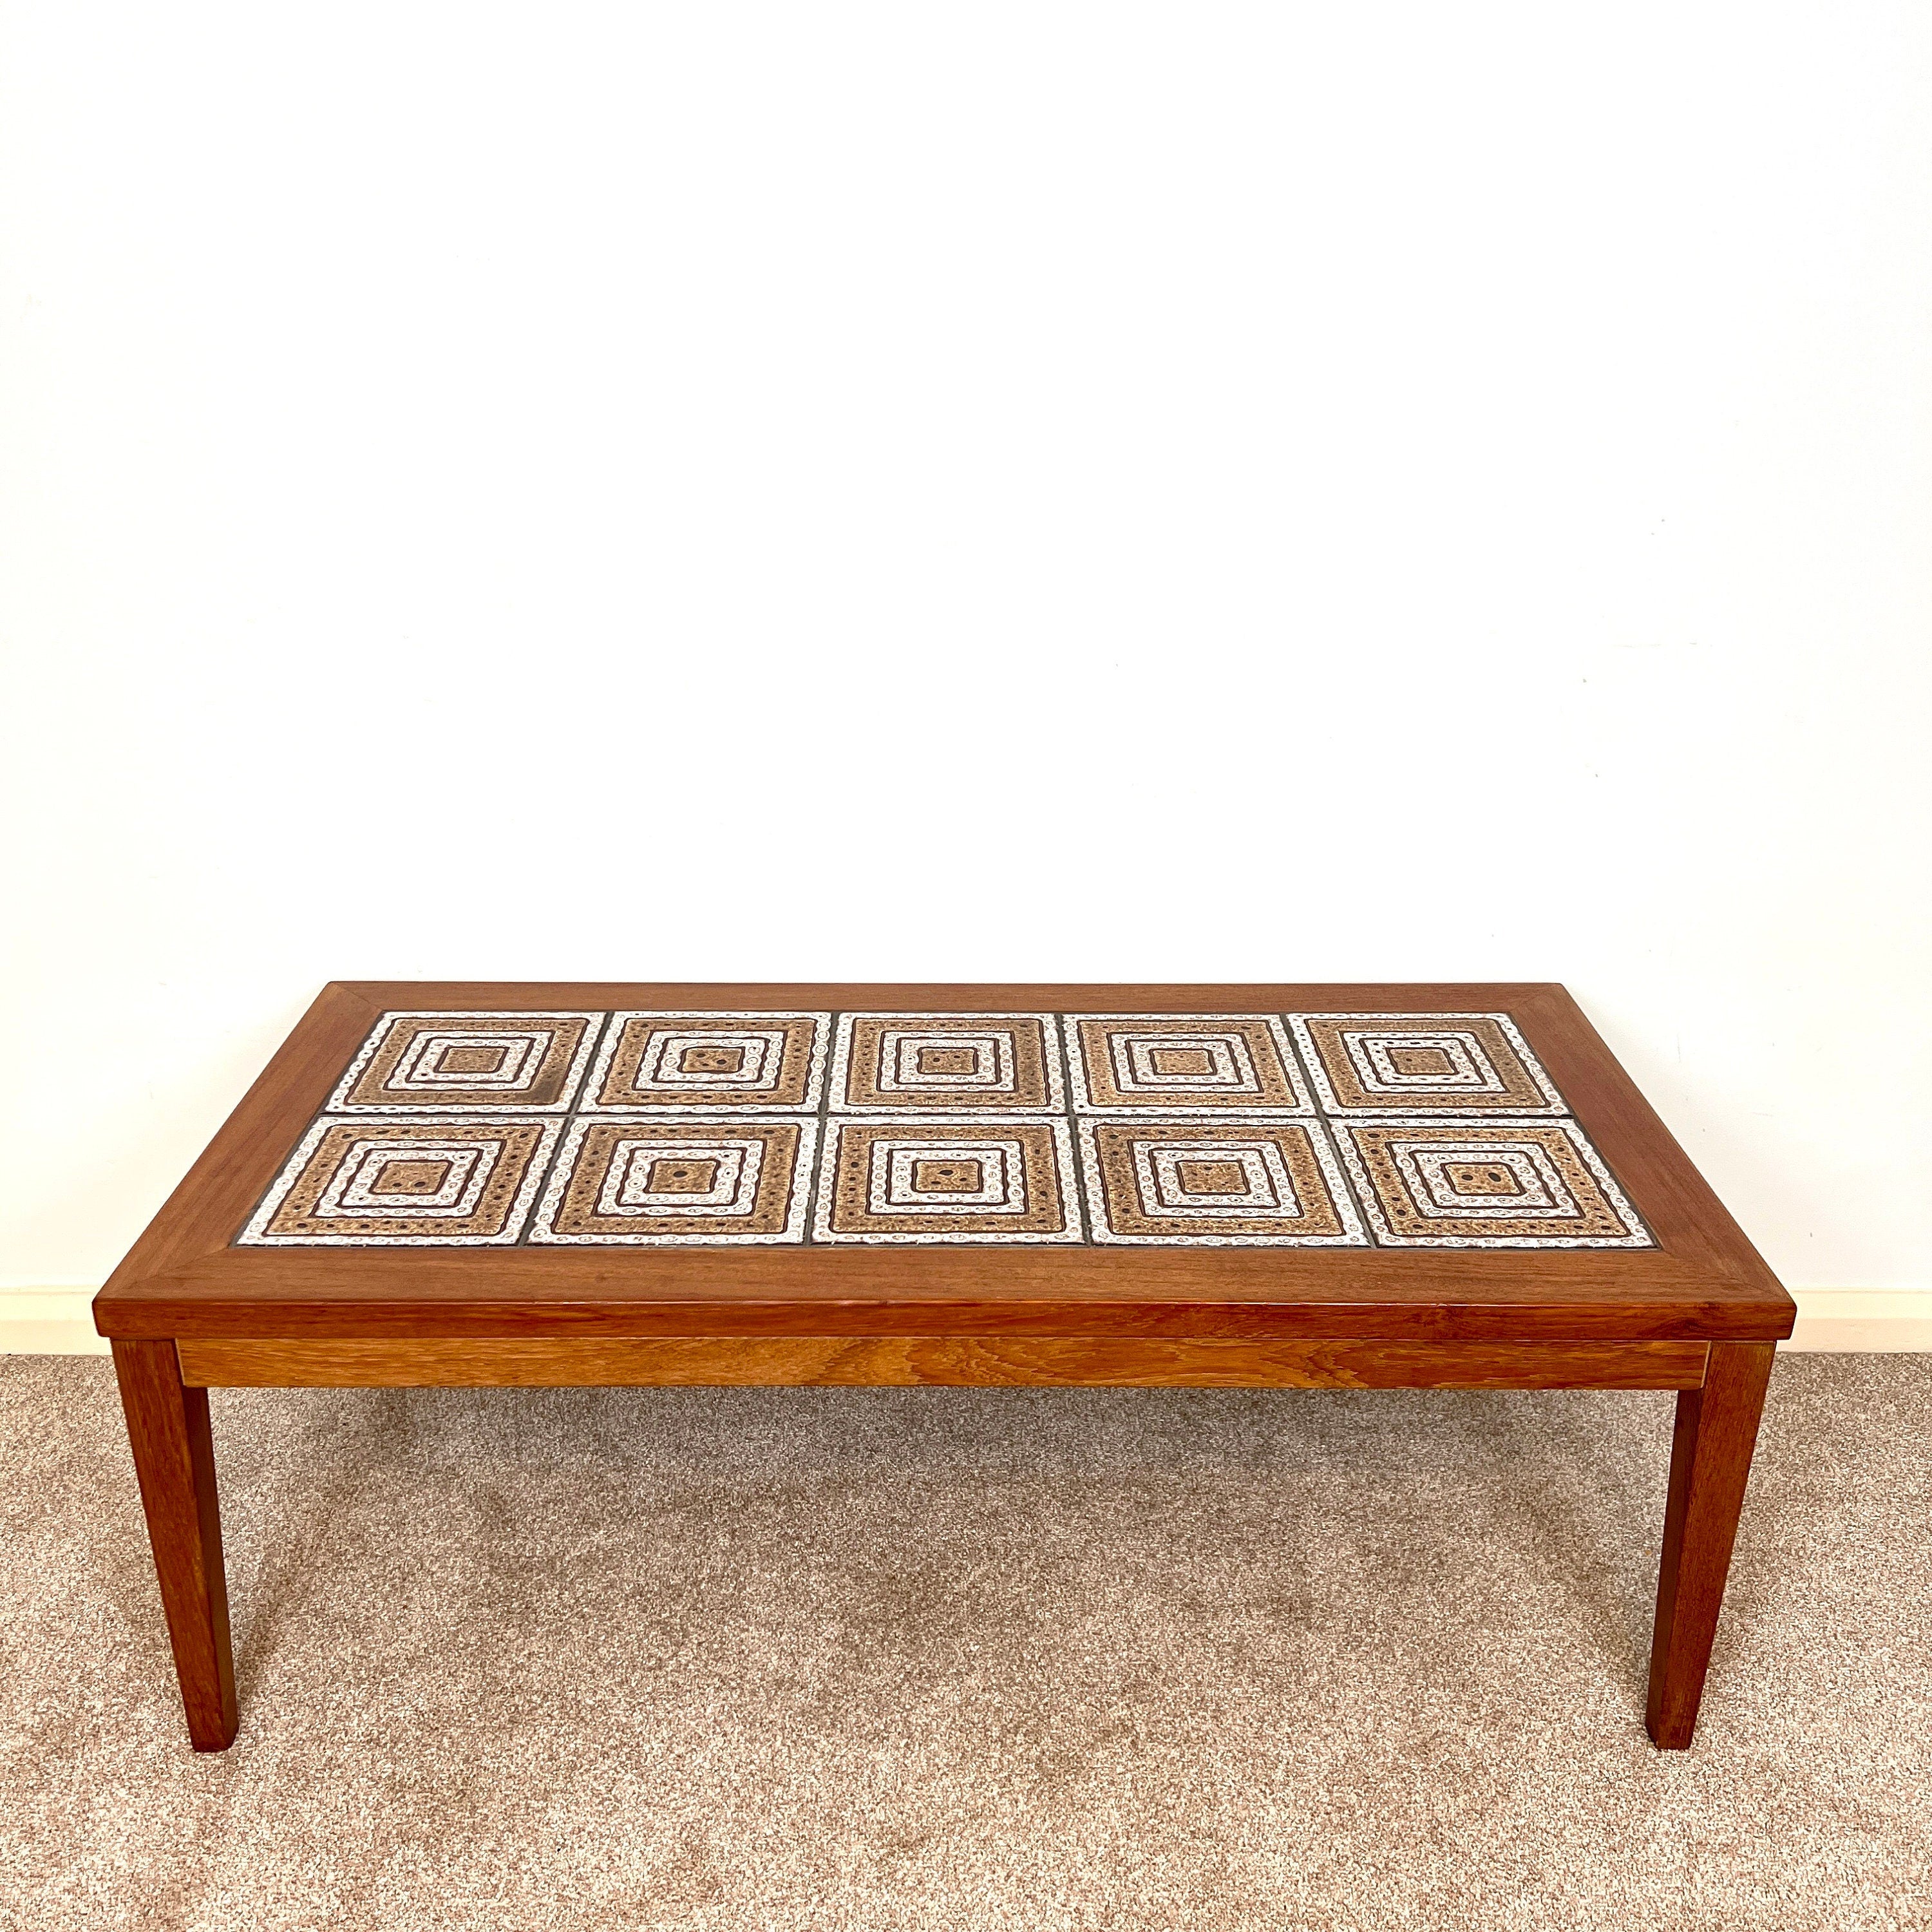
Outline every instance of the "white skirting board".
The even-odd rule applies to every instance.
[[[1792,1291],[1799,1310],[1793,1336],[1781,1346],[1784,1348],[1817,1352],[1932,1352],[1932,1290],[1875,1291],[1852,1289],[1800,1289]]]
[[[1803,1351],[1932,1352],[1932,1290],[1888,1292],[1844,1289],[1797,1290],[1799,1313],[1794,1335],[1784,1348]],[[109,1344],[94,1331],[89,1306],[94,1290],[84,1288],[0,1291],[0,1352],[50,1354],[106,1354]]]
[[[108,1342],[95,1333],[90,1308],[94,1290],[84,1288],[0,1290],[0,1352],[29,1354],[106,1354]]]

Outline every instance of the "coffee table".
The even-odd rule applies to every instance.
[[[1688,1746],[1698,1710],[1776,1340],[1791,1332],[1794,1304],[1562,988],[1555,985],[1016,986],[356,983],[328,986],[95,1300],[96,1325],[110,1339],[190,1736],[197,1750],[226,1748],[238,1723],[207,1395],[211,1386],[849,1384],[1667,1389],[1678,1391],[1646,1719],[1658,1745]]]

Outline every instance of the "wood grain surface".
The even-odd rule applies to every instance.
[[[1687,1748],[1691,1742],[1725,1588],[1774,1350],[1771,1343],[1714,1346],[1704,1386],[1680,1394],[1676,1420],[1646,1714],[1653,1741],[1664,1748]]]
[[[232,1742],[237,1727],[237,1708],[208,1398],[205,1388],[183,1387],[175,1348],[168,1343],[116,1340],[112,1353],[169,1633],[192,1742],[196,1750],[221,1750]]]
[[[1450,1344],[1350,1340],[1150,1340],[1135,1336],[1039,1337],[908,1335],[890,1337],[818,1336],[352,1341],[184,1340],[178,1345],[182,1376],[189,1384],[226,1386],[676,1385],[882,1385],[1306,1388],[1688,1388],[1702,1382],[1708,1349],[1702,1342]]]

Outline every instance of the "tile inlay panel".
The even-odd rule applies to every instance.
[[[1336,1114],[1438,1114],[1498,1112],[1514,1114],[1563,1114],[1564,1103],[1508,1016],[1498,1013],[1460,1015],[1310,1015],[1292,1016],[1290,1023],[1307,1061],[1324,1110]]]
[[[402,1112],[428,1108],[520,1109],[561,1112],[569,1108],[604,1016],[596,1013],[394,1012],[386,1015],[352,1063],[330,1103],[333,1111]]]
[[[858,1013],[840,1016],[833,1058],[830,1103],[834,1112],[1060,1112],[1064,1104],[1058,1022],[1053,1016]]]
[[[620,1013],[614,1015],[587,1088],[584,1110],[710,1112],[736,1106],[772,1111],[815,1108],[820,1100],[830,1020],[828,1015],[744,1012]]]
[[[1572,1121],[1433,1120],[1338,1124],[1342,1156],[1357,1183],[1379,1244],[1394,1246],[1458,1247],[1646,1246],[1652,1240],[1597,1154]]]
[[[1058,1119],[906,1116],[889,1119],[840,1119],[830,1125],[814,1226],[814,1237],[821,1241],[878,1244],[1033,1243],[1081,1240],[1070,1140],[1066,1124]]]
[[[384,1012],[236,1240],[239,1246],[1109,1245],[1424,1248],[1653,1247],[1654,1239],[1509,1016],[1497,1012],[1232,1014],[690,1011]]]
[[[563,1128],[557,1120],[452,1117],[434,1121],[357,1118],[323,1120],[310,1129],[238,1240],[243,1245],[466,1245],[508,1244],[517,1239],[546,1163]]]
[[[1313,1110],[1282,1020],[1272,1016],[1069,1016],[1070,1066],[1076,1111],[1170,1114],[1189,1112],[1308,1113]]]
[[[1083,1120],[1080,1124],[1082,1154],[1095,1240],[1161,1244],[1368,1245],[1364,1224],[1320,1128],[1313,1123],[1183,1120],[1166,1121]]]
[[[794,1242],[802,1240],[818,1124],[816,1119],[759,1120],[745,1118],[616,1120],[586,1115],[572,1123],[530,1237],[535,1242],[603,1245]]]

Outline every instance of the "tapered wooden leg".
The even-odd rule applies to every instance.
[[[226,1749],[238,1730],[236,1702],[207,1390],[183,1385],[174,1342],[114,1340],[112,1348],[191,1742],[198,1751]]]
[[[1678,1394],[1648,1700],[1647,1725],[1654,1742],[1662,1748],[1682,1749],[1691,1742],[1721,1604],[1774,1349],[1770,1342],[1712,1345],[1705,1384]]]

